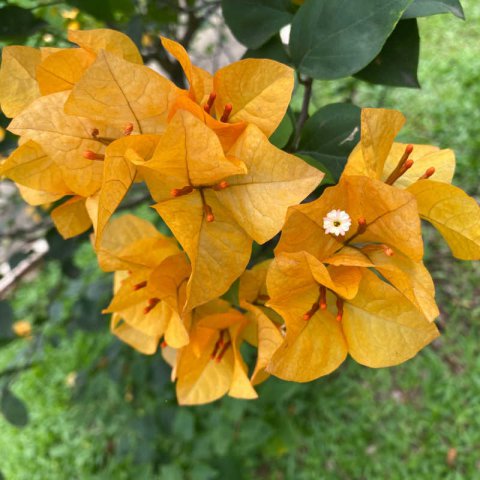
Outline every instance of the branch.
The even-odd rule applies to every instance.
[[[298,145],[300,141],[301,131],[304,124],[308,118],[308,112],[310,100],[311,100],[313,79],[308,76],[305,80],[299,79],[299,81],[304,87],[304,92],[303,99],[302,108],[297,121],[296,125],[294,142],[293,143],[293,151],[296,151],[298,149]]]
[[[45,218],[42,222],[34,224],[32,226],[25,228],[18,228],[3,232],[0,232],[0,238],[18,239],[18,237],[28,236],[31,234],[39,234],[44,232],[44,230],[47,230],[53,226],[53,222],[49,218]],[[36,237],[36,235],[33,236]]]

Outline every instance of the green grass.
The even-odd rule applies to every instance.
[[[480,444],[480,308],[478,286],[480,266],[445,260],[439,266],[436,255],[445,255],[444,248],[430,252],[432,269],[445,273],[438,288],[443,336],[414,359],[398,367],[378,370],[367,369],[349,361],[333,375],[308,384],[291,384],[272,380],[260,387],[260,400],[253,402],[225,399],[215,404],[194,408],[176,408],[171,385],[160,379],[163,372],[159,358],[143,357],[122,346],[119,357],[111,354],[118,344],[104,331],[96,334],[78,331],[45,348],[44,362],[16,380],[14,390],[28,405],[31,417],[30,425],[20,431],[2,421],[0,432],[1,469],[12,480],[141,478],[190,479],[229,478],[308,479],[473,479],[480,474],[478,451]],[[71,401],[72,389],[66,383],[71,372],[82,372],[93,361],[93,373]],[[451,466],[447,461],[448,450],[457,449],[457,459]],[[161,462],[161,476],[154,475],[155,462]]]

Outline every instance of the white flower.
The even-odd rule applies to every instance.
[[[326,217],[324,217],[323,222],[323,227],[325,230],[326,234],[333,234],[336,236],[342,235],[343,237],[350,228],[351,224],[351,220],[349,215],[345,211],[339,210],[334,209],[328,213]]]

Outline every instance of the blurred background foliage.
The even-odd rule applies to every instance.
[[[100,313],[110,298],[111,278],[99,271],[87,236],[65,242],[49,227],[41,211],[21,213],[34,226],[41,222],[40,236],[46,236],[51,249],[43,261],[0,304],[0,386],[3,390],[0,423],[0,475],[8,480],[81,479],[128,479],[135,478],[177,480],[242,479],[464,479],[480,478],[480,266],[453,260],[436,233],[425,228],[426,260],[436,282],[442,337],[412,361],[395,368],[380,370],[364,369],[349,359],[335,374],[308,384],[294,384],[271,379],[259,388],[260,400],[249,402],[226,398],[213,404],[194,408],[177,407],[168,369],[159,356],[145,357],[119,342],[108,332],[108,318]],[[356,78],[313,81],[310,114],[329,103],[346,101],[361,106],[396,108],[404,112],[409,120],[401,135],[403,141],[434,144],[455,149],[458,163],[456,182],[470,194],[479,196],[480,136],[480,55],[480,4],[475,0],[463,0],[466,22],[447,14],[418,19],[421,41],[418,77],[422,90],[368,84]],[[158,52],[158,33],[180,39],[189,47],[197,30],[214,27],[217,37],[197,51],[199,58],[215,59],[219,45],[233,43],[219,13],[219,2],[196,1],[94,0],[50,1],[18,0],[13,2],[0,1],[0,45],[67,46],[66,28],[116,27],[129,34],[142,49],[147,61],[154,61],[178,82],[183,81],[175,64]],[[2,245],[18,236],[29,238],[30,230],[5,230],[7,212],[19,219],[20,204],[13,194],[2,205]],[[146,204],[134,207],[135,213],[151,220],[156,218]],[[292,102],[292,112],[301,111],[303,92],[300,86]],[[7,134],[0,147],[5,156],[16,141]],[[232,61],[239,57],[235,48],[225,56]],[[20,259],[10,255],[8,261],[13,267]]]

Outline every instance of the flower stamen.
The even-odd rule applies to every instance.
[[[229,117],[231,113],[233,108],[232,104],[228,104],[230,103],[224,105],[224,111],[220,119],[221,122],[227,122]]]
[[[411,168],[414,162],[412,159],[409,159],[409,155],[412,153],[414,146],[410,144],[406,146],[406,147],[404,152],[397,165],[385,181],[386,184],[392,185],[410,168]]]
[[[178,197],[189,194],[189,193],[193,192],[194,188],[190,185],[188,185],[181,188],[175,188],[170,191],[172,192],[170,192],[173,197]]]
[[[147,281],[143,281],[139,283],[134,285],[133,288],[134,291],[137,291],[146,287],[147,285]]]
[[[132,123],[127,123],[124,128],[123,132],[124,136],[129,136],[133,132],[134,126]]]
[[[214,191],[220,191],[224,189],[229,187],[230,186],[228,182],[226,181],[222,181],[212,187]]]
[[[337,297],[336,305],[337,309],[337,314],[336,319],[338,322],[342,321],[343,317],[343,310],[344,302],[342,298]]]
[[[430,178],[435,172],[435,167],[429,167],[422,176],[419,177],[419,180],[426,179]]]
[[[211,92],[208,99],[206,104],[204,106],[204,110],[208,115],[214,103],[216,98],[216,94],[215,92]]]
[[[105,159],[105,155],[96,153],[90,150],[85,150],[83,153],[83,157],[90,160],[103,160]]]
[[[160,299],[158,298],[152,298],[148,300],[147,305],[144,310],[143,312],[145,315],[149,313],[160,301]]]

